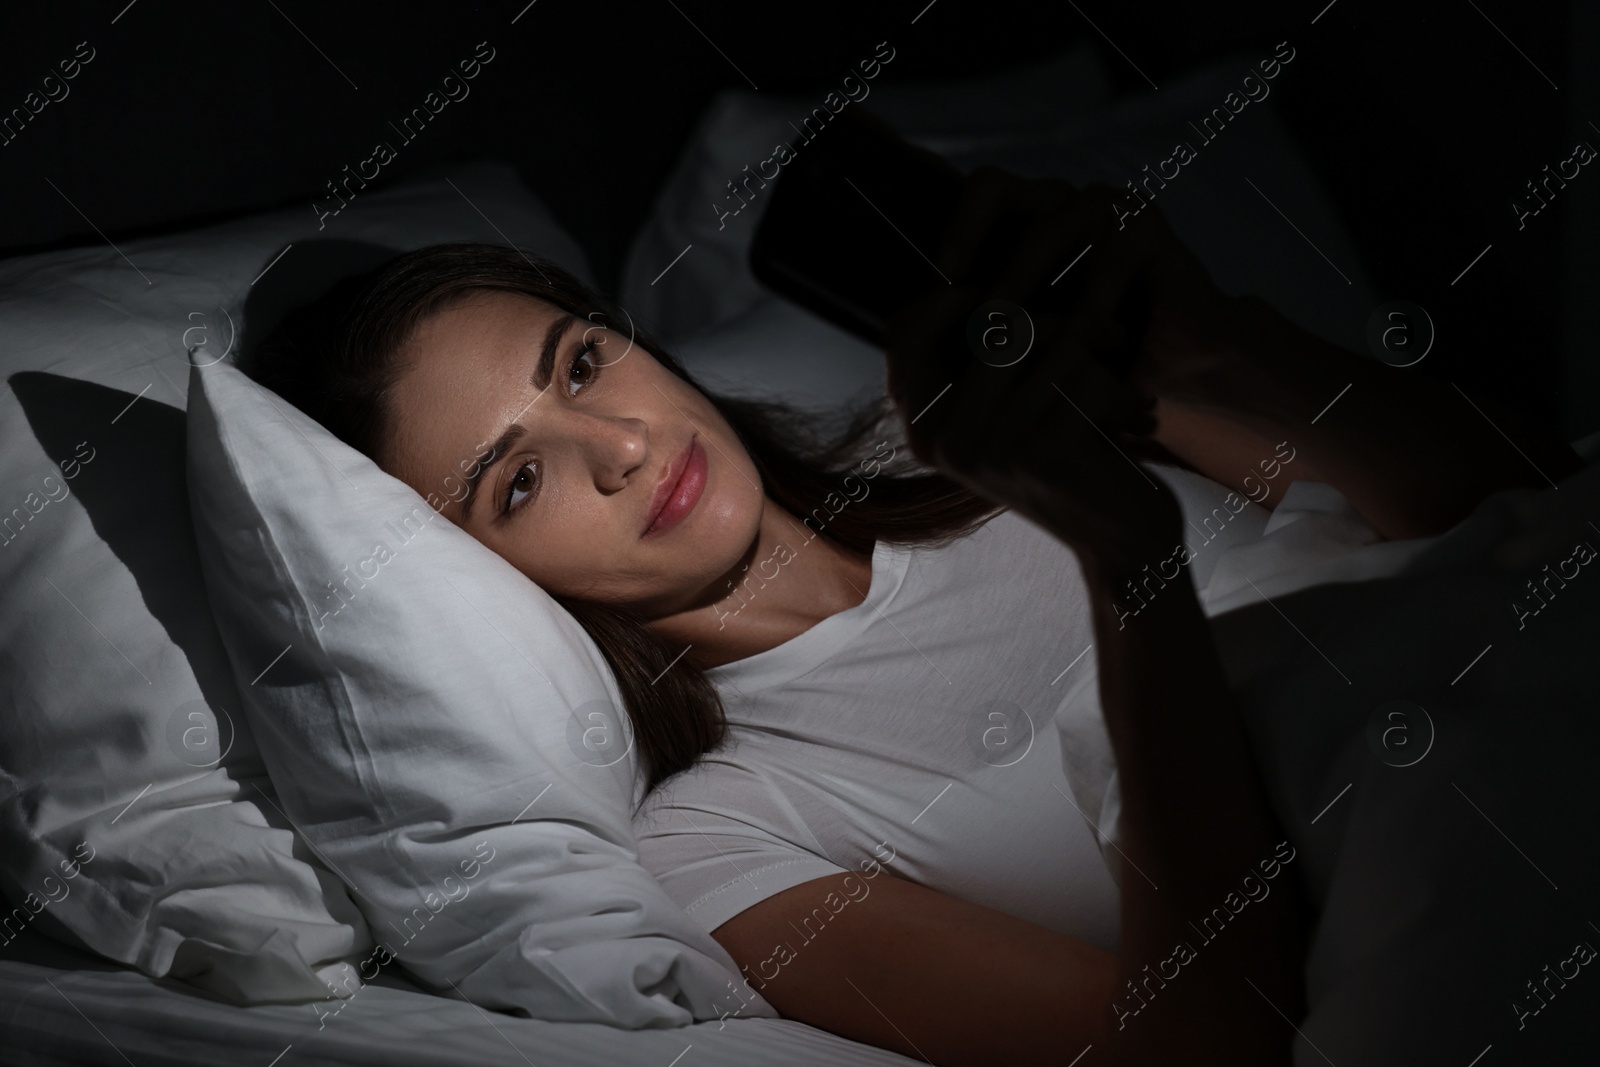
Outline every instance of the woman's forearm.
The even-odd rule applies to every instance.
[[[1258,298],[1240,298],[1236,341],[1261,372],[1237,394],[1233,414],[1249,430],[1271,441],[1287,440],[1296,451],[1300,468],[1337,487],[1378,531],[1391,540],[1440,533],[1462,519],[1487,495],[1506,488],[1550,485],[1581,467],[1581,461],[1565,442],[1537,430],[1489,396],[1471,396],[1413,370],[1397,369],[1351,353],[1302,329]]]
[[[1270,813],[1213,639],[1191,584],[1181,578],[1156,591],[1136,617],[1121,619],[1112,601],[1120,581],[1148,561],[1131,556],[1113,560],[1083,560],[1093,606],[1100,693],[1121,784],[1120,847],[1123,856],[1121,978],[1110,1029],[1116,1062],[1131,1065],[1220,1061],[1240,1065],[1287,1064],[1293,1032],[1284,1021],[1299,1018],[1304,1006],[1300,903],[1294,872],[1281,870],[1283,836]]]

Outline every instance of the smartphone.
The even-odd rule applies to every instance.
[[[965,175],[946,159],[905,140],[879,118],[855,104],[835,116],[814,140],[799,146],[778,177],[750,250],[751,269],[761,284],[881,350],[887,346],[888,323],[908,301],[947,280],[933,262],[964,191]],[[1092,350],[1114,375],[1125,379],[1136,356],[1148,314],[1148,291],[1136,280],[1115,312],[1127,332],[1127,342],[1116,350]],[[1024,233],[1025,218],[1004,215],[976,251],[968,282],[979,286],[997,279]],[[1064,313],[1077,303],[1089,278],[1086,262],[1072,263],[1073,252],[1048,277],[1022,307]],[[972,346],[952,342],[941,356],[952,375],[961,371]]]

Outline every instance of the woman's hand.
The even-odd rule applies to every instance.
[[[960,285],[984,236],[1006,215],[1026,220],[1024,238],[994,288],[996,294],[1020,303],[1076,280],[1084,290],[1065,326],[1070,336],[1093,350],[1118,347],[1127,340],[1125,327],[1117,321],[1116,310],[1135,282],[1147,288],[1150,298],[1148,324],[1128,382],[1145,396],[1160,398],[1163,404],[1227,414],[1240,406],[1259,406],[1257,383],[1276,371],[1267,365],[1271,353],[1247,342],[1255,300],[1227,296],[1217,289],[1205,267],[1172,232],[1156,204],[1133,211],[1129,197],[1097,184],[1080,190],[1059,179],[1030,180],[988,165],[967,176],[967,187],[937,258],[943,272]],[[1056,273],[1067,263],[1087,280]],[[1073,259],[1088,248],[1080,263]]]
[[[1056,535],[1090,562],[1119,569],[1169,553],[1180,538],[1181,514],[1170,490],[1137,466],[1116,441],[1152,430],[1149,402],[1133,388],[1114,379],[1054,316],[1009,316],[978,307],[984,294],[963,286],[945,286],[910,304],[890,325],[888,352],[890,393],[904,418],[913,455],[988,499],[1009,506]],[[980,338],[981,358],[964,353],[962,376],[952,383],[942,369],[944,351],[964,348],[969,333]]]
[[[1134,383],[1119,381],[1093,356],[1092,347],[1122,341],[1109,316],[1134,278],[1148,286],[1156,328],[1134,376],[1156,392],[1180,388],[1182,372],[1205,384],[1193,361],[1213,343],[1216,377],[1230,375],[1228,347],[1208,340],[1226,324],[1229,304],[1147,208],[1121,232],[1105,191],[1077,192],[1061,182],[1025,183],[994,177],[1032,225],[996,285],[947,284],[921,297],[890,324],[889,389],[905,420],[913,454],[988,498],[1008,505],[1057,535],[1081,557],[1094,626],[1099,696],[1124,795],[1118,849],[1141,875],[1121,879],[1122,942],[1111,984],[1114,1008],[1095,1053],[1122,1065],[1202,1061],[1258,1065],[1287,1063],[1293,1034],[1284,1019],[1303,1012],[1303,951],[1295,891],[1272,895],[1195,964],[1204,972],[1151,999],[1148,1015],[1124,1027],[1125,1016],[1146,1011],[1143,998],[1121,997],[1192,931],[1189,916],[1204,913],[1283,838],[1272,819],[1198,595],[1186,578],[1148,600],[1129,626],[1115,600],[1140,567],[1168,556],[1182,539],[1183,518],[1171,491],[1137,466],[1122,447],[1154,429],[1147,395]],[[1105,255],[1072,268],[1092,271],[1082,302],[1066,315],[1016,307],[1056,276],[1087,242]],[[1241,974],[1256,976],[1274,991],[1272,1003],[1250,994]],[[975,225],[965,241],[970,252],[984,228]],[[960,234],[949,267],[959,272]],[[1009,307],[984,306],[990,297],[1011,302]]]
[[[1456,524],[1491,491],[1550,483],[1583,466],[1571,447],[1485,397],[1472,400],[1425,375],[1404,374],[1315,337],[1254,297],[1229,297],[1218,290],[1203,267],[1171,232],[1155,204],[1139,207],[1103,185],[1078,190],[1062,180],[1027,180],[990,166],[971,173],[964,196],[938,252],[939,267],[956,282],[909,311],[928,318],[891,344],[891,388],[898,376],[912,418],[947,384],[927,356],[946,343],[928,329],[949,324],[983,298],[998,296],[1028,307],[1040,334],[1030,355],[1000,374],[967,354],[961,379],[917,426],[954,398],[979,414],[956,416],[951,457],[926,459],[989,497],[998,497],[1038,521],[1057,504],[1059,535],[1076,547],[1105,546],[1108,528],[1145,529],[1137,497],[1118,498],[1106,469],[1090,472],[1092,452],[1069,442],[1043,405],[1060,387],[1113,440],[1121,433],[1145,433],[1208,477],[1235,487],[1282,441],[1293,441],[1299,478],[1334,484],[1384,537],[1395,539],[1431,535]],[[1115,313],[1137,286],[1149,295],[1149,321],[1126,383],[1117,380],[1084,353],[1120,345],[1127,339]],[[986,235],[1008,216],[1026,223],[1020,242],[995,282],[976,293],[965,275]],[[1085,288],[1064,319],[1041,313],[1040,303],[1063,278],[1065,264]],[[1129,420],[1135,398],[1157,398],[1162,425],[1135,427]],[[1011,434],[1009,446],[962,441],[963,433]],[[1082,397],[1054,374],[1075,375]]]

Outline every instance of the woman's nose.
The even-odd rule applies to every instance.
[[[642,419],[596,416],[586,429],[584,442],[597,488],[605,492],[613,492],[626,486],[628,478],[647,462],[650,450],[647,424]]]

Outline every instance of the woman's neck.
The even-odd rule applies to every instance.
[[[862,604],[869,592],[872,574],[871,555],[852,552],[801,524],[800,520],[767,498],[757,537],[744,557],[708,590],[709,603],[651,621],[647,627],[661,638],[690,646],[685,657],[703,670],[756,655],[791,640],[829,616]]]

